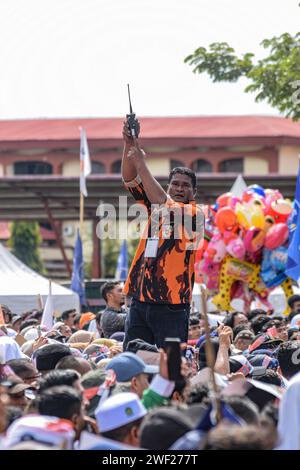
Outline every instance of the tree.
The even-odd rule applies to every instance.
[[[44,272],[44,268],[38,252],[38,247],[41,242],[41,240],[39,228],[39,224],[36,222],[21,222],[13,222],[11,226],[11,236],[9,240],[8,244],[11,248],[14,255],[24,263],[35,271],[42,273]]]
[[[234,49],[225,42],[219,42],[211,44],[208,49],[200,47],[192,54],[185,58],[185,62],[194,67],[193,73],[208,73],[214,82],[235,82],[242,77],[248,78],[251,83],[245,88],[245,92],[256,92],[255,102],[266,101],[273,107],[277,109],[286,116],[298,121],[300,117],[300,31],[295,36],[285,33],[278,37],[263,40],[261,44],[268,52],[265,58],[256,61],[253,53],[248,52],[238,57]]]

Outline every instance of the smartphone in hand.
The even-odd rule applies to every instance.
[[[181,372],[181,360],[182,362],[180,344],[181,342],[179,338],[166,338],[165,341],[164,346],[167,356],[168,372],[169,380],[174,381],[179,381],[183,379]]]

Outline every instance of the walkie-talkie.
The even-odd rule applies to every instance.
[[[138,120],[136,119],[136,115],[132,110],[132,106],[131,101],[129,84],[127,84],[128,90],[129,106],[130,110],[130,114],[127,114],[126,117],[127,121],[130,131],[131,135],[133,138],[137,138],[138,137],[140,128]]]

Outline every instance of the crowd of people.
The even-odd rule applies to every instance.
[[[42,312],[36,309],[16,316],[7,306],[1,306],[5,322],[0,329],[0,353],[1,371],[0,394],[0,449],[125,449],[180,450],[223,449],[300,449],[300,296],[295,295],[288,300],[291,311],[288,317],[267,313],[258,309],[246,313],[237,311],[225,314],[222,322],[213,321],[221,316],[209,313],[210,327],[209,339],[205,336],[203,315],[196,311],[190,314],[188,341],[182,345],[181,379],[173,382],[169,378],[168,359],[164,349],[139,338],[124,343],[126,318],[125,299],[120,282],[107,282],[101,290],[107,308],[96,314],[89,312],[80,315],[74,310],[65,311],[50,331],[41,326]],[[212,372],[208,365],[206,344],[209,340],[214,350],[214,371],[216,388],[211,384]]]

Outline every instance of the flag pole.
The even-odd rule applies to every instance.
[[[43,310],[44,307],[42,298],[41,294],[38,294],[37,297],[37,302],[38,308],[39,310]]]
[[[84,196],[82,192],[80,192],[80,225],[79,229],[81,238],[83,237],[83,233],[84,215]]]
[[[213,400],[216,406],[216,418],[218,424],[221,420],[222,416],[221,411],[221,405],[218,391],[214,373],[215,355],[213,347],[211,342],[209,324],[208,320],[206,295],[206,291],[202,285],[200,285],[201,298],[202,302],[202,312],[204,317],[205,335],[205,351],[207,364],[210,369],[211,373],[212,387],[214,396]]]

